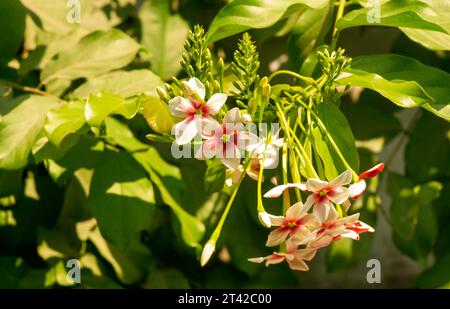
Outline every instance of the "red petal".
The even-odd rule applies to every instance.
[[[378,175],[384,168],[384,163],[380,163],[370,169],[360,174],[359,177],[360,180],[367,178],[372,178]]]

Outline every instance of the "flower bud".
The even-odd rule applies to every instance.
[[[212,255],[215,250],[215,243],[211,241],[208,241],[204,247],[201,255],[200,264],[202,267],[206,265],[210,259]]]
[[[262,89],[262,95],[266,97],[269,97],[271,92],[271,88],[270,84],[267,84],[263,86]]]
[[[182,85],[183,91],[184,92],[186,96],[190,96],[194,95],[195,91],[192,89],[187,81],[182,81]]]
[[[250,115],[251,114],[245,113],[241,115],[243,124],[248,124],[252,122],[252,119]]]
[[[168,100],[168,97],[166,92],[164,88],[158,86],[157,88],[156,86],[156,91],[157,93],[161,99],[161,100],[166,101]]]
[[[270,217],[268,213],[264,211],[258,213],[258,218],[261,224],[265,227],[270,228],[271,226],[271,222]]]
[[[266,76],[262,78],[259,83],[259,86],[263,88],[264,86],[268,84],[268,77]]]

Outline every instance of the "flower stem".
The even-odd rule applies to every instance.
[[[271,74],[268,79],[269,82],[275,77],[279,75],[285,74],[286,75],[290,75],[305,82],[306,83],[313,85],[317,84],[316,83],[316,82],[313,78],[304,76],[294,72],[287,70],[280,70]]]
[[[338,20],[343,16],[346,3],[346,0],[339,0],[339,3],[335,21],[334,26],[332,40],[330,46],[333,51],[336,47],[340,32],[340,30],[336,28]]]
[[[26,86],[23,86],[12,82],[6,81],[5,84],[10,87],[18,89],[31,93],[44,96],[57,100],[58,102],[62,103],[65,101],[61,99],[60,98],[49,93],[41,90],[40,89]]]
[[[251,161],[251,154],[249,157],[248,156],[244,165],[243,172],[238,181],[235,188],[232,193],[218,224],[217,225],[210,238],[208,242],[210,242],[214,244],[216,243],[219,237],[225,221],[233,203],[235,199],[240,186],[244,178],[245,178],[246,172]]]
[[[337,154],[343,164],[344,164],[345,168],[351,170],[352,172],[353,181],[356,182],[359,180],[359,177],[350,165],[342,154],[339,148],[331,135],[328,131],[326,127],[321,120],[313,110],[308,106],[302,102],[298,102],[304,106],[304,107],[309,109],[311,113],[311,114],[315,119],[317,124],[321,130],[323,132]]]

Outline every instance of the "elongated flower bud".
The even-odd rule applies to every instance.
[[[168,99],[168,97],[166,91],[161,87],[156,87],[156,91],[159,96],[162,99],[160,100],[167,101]]]
[[[265,227],[270,228],[271,226],[271,222],[270,217],[268,213],[264,211],[265,212],[259,212],[258,214],[258,218],[261,224]]]
[[[200,264],[202,267],[206,265],[210,259],[215,250],[215,246],[214,242],[210,241],[208,241],[204,247],[201,255]]]

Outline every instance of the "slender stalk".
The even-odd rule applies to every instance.
[[[257,193],[257,209],[258,213],[263,212],[265,212],[262,199],[262,181],[264,169],[264,163],[265,159],[264,154],[262,158],[261,158],[259,174],[258,174]]]
[[[49,97],[58,101],[59,102],[64,102],[64,100],[63,100],[58,97],[34,87],[23,86],[12,82],[6,81],[5,84],[10,87],[22,90],[26,92],[27,92],[43,96]]]
[[[233,203],[237,195],[237,193],[242,182],[245,177],[246,173],[247,170],[251,160],[251,156],[249,156],[246,160],[245,164],[244,165],[243,172],[238,181],[235,188],[232,193],[224,211],[220,220],[212,234],[208,242],[216,243],[219,237],[225,221]]]
[[[286,75],[290,75],[307,83],[312,85],[316,85],[316,82],[313,78],[304,76],[294,72],[287,70],[280,70],[271,74],[268,79],[269,82],[275,77],[279,75],[285,74]]]
[[[297,137],[293,133],[293,139],[298,142],[297,143],[297,147],[300,151],[305,162],[310,169],[313,174],[313,178],[314,177],[318,178],[318,175],[309,159],[307,154]],[[277,102],[276,103],[278,117],[282,120],[282,125],[285,132],[288,138],[288,141],[291,141],[290,128],[284,115],[282,112],[281,108]]]
[[[332,41],[330,45],[330,46],[333,51],[336,47],[340,32],[340,31],[336,26],[339,19],[343,16],[346,3],[346,0],[339,0],[339,3],[335,21],[334,25]]]
[[[298,102],[301,104],[306,108],[310,109],[311,114],[315,119],[317,124],[321,130],[323,132],[337,154],[341,161],[344,165],[346,169],[348,169],[352,171],[352,176],[354,181],[357,182],[359,179],[359,177],[349,164],[345,158],[342,154],[339,148],[331,135],[328,131],[326,127],[321,120],[314,111],[311,110],[309,106],[308,106],[302,102]]]

